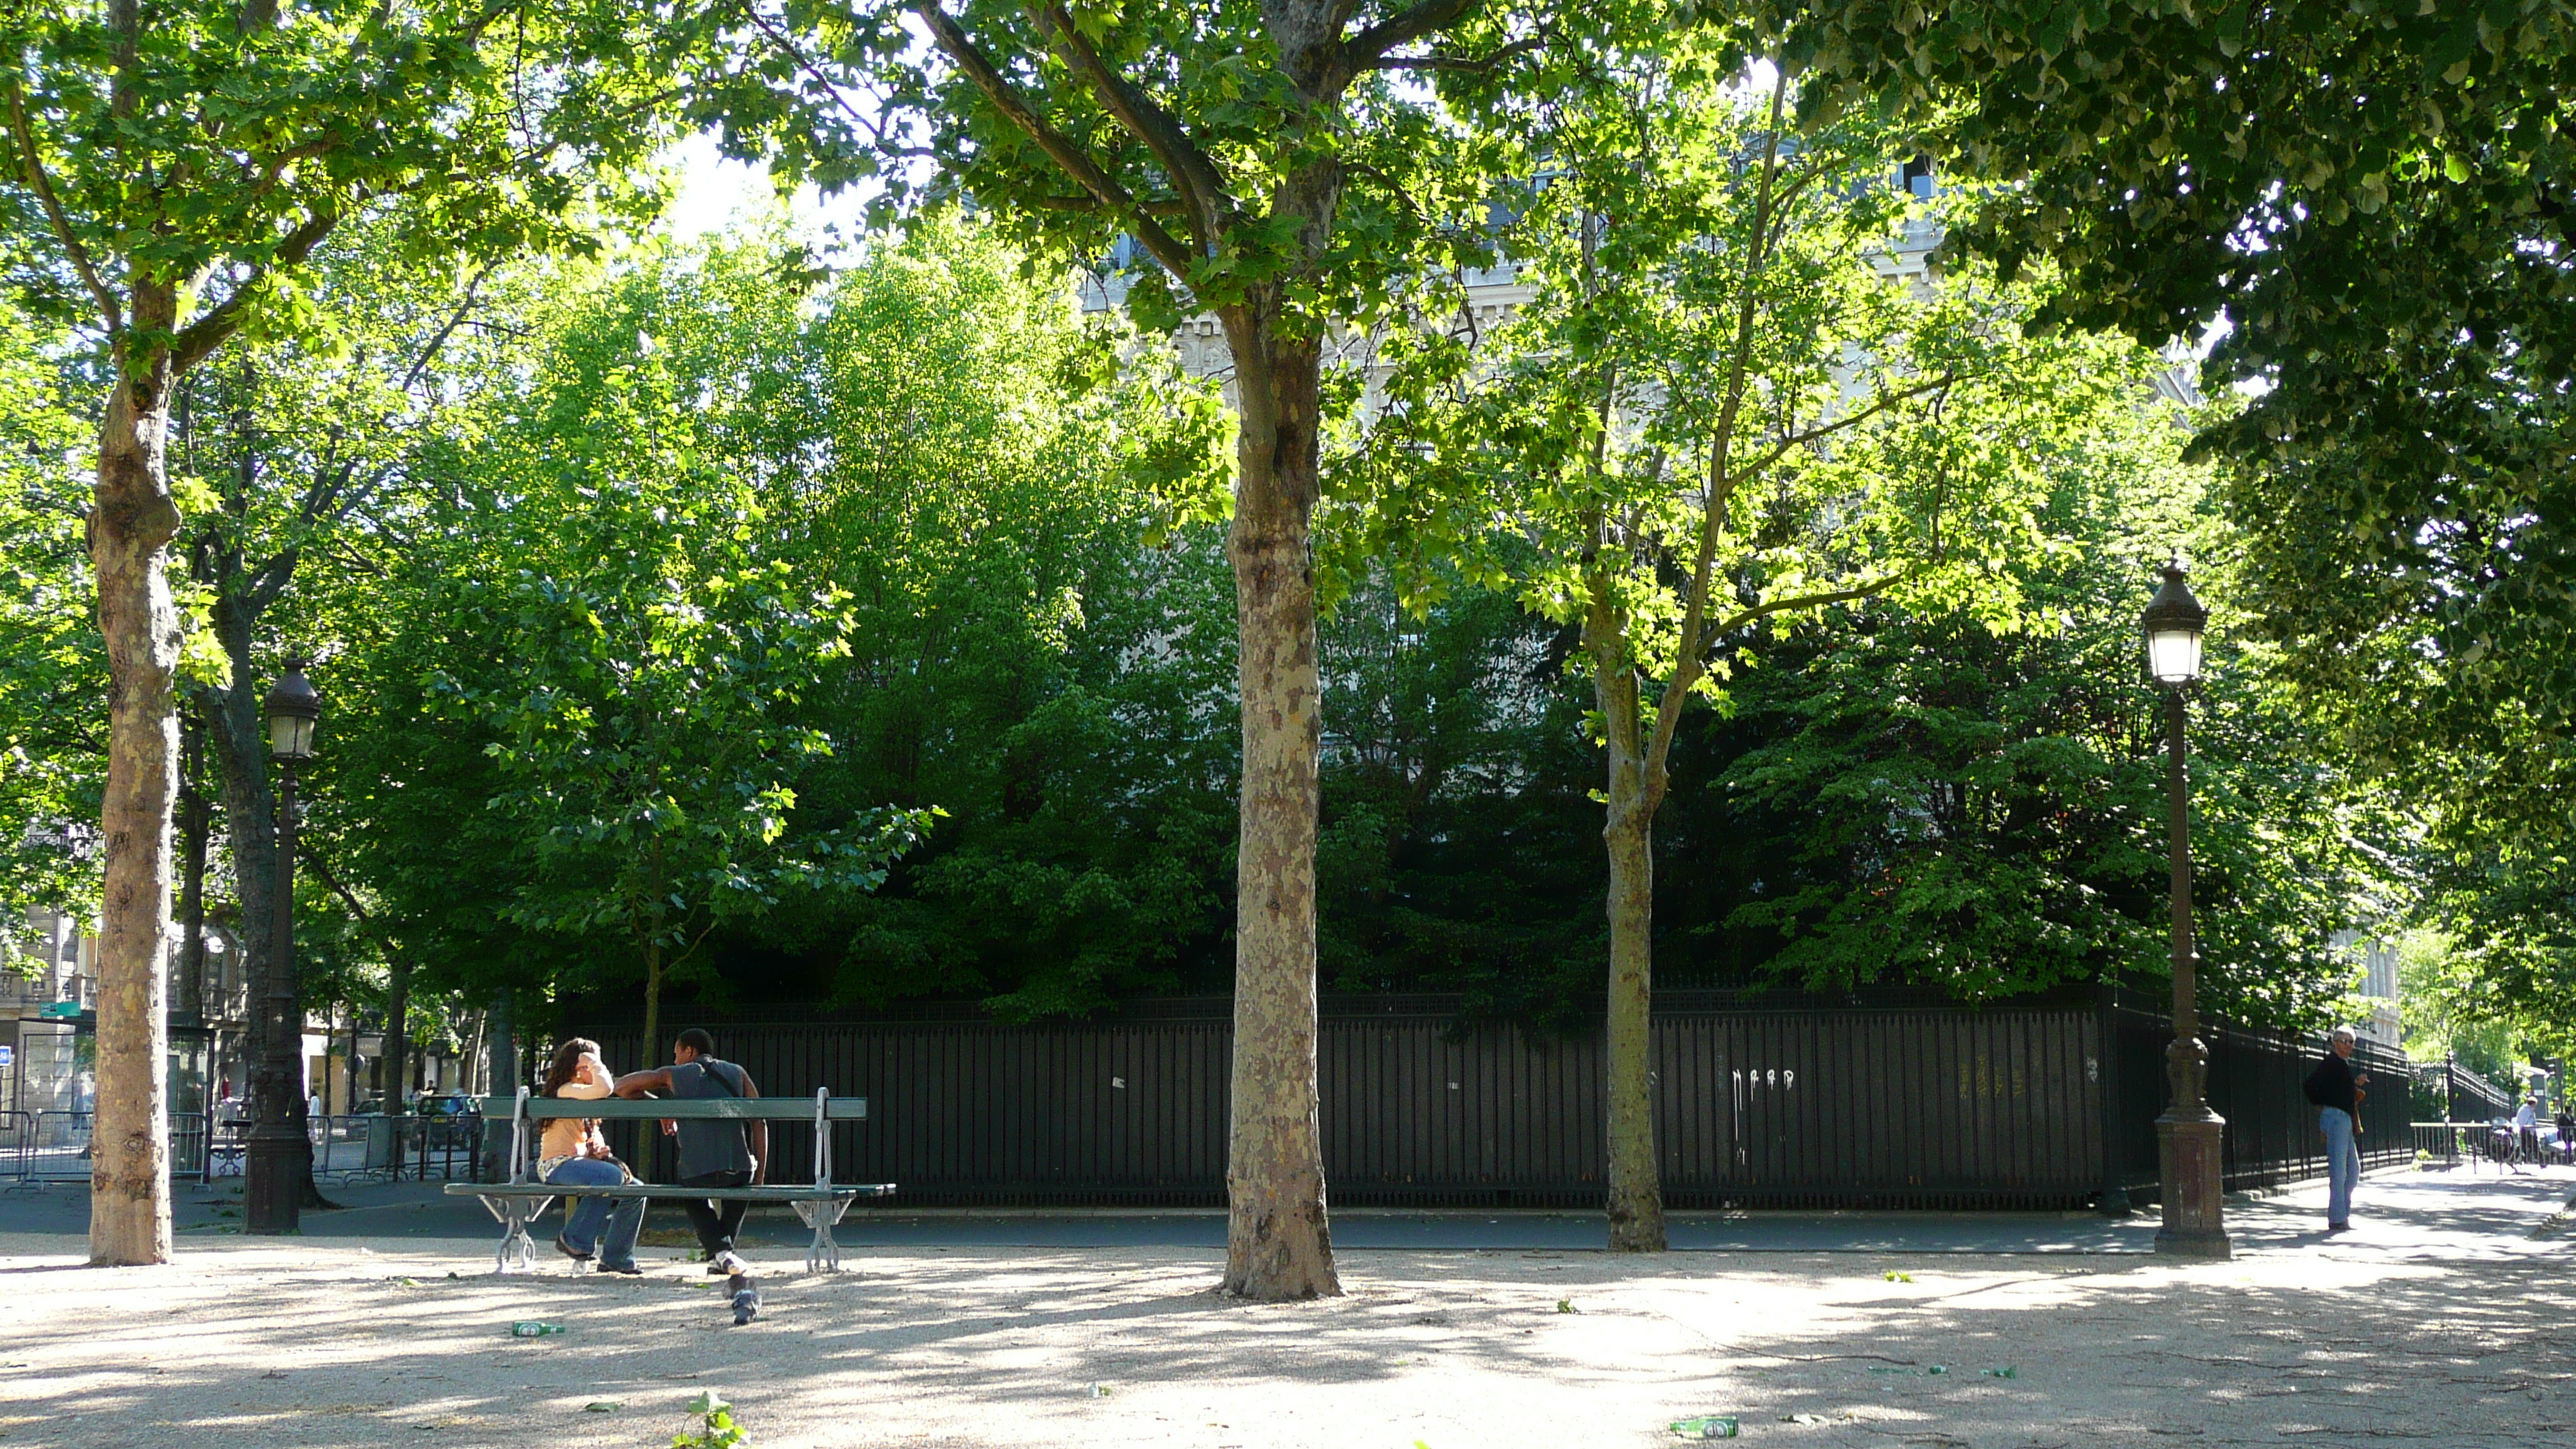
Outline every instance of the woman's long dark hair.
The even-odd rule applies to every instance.
[[[599,1053],[600,1048],[596,1042],[581,1038],[572,1038],[561,1044],[554,1055],[545,1080],[544,1095],[553,1096],[577,1074],[582,1058],[586,1055]]]

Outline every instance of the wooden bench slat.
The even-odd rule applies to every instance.
[[[613,1098],[591,1100],[530,1097],[527,1102],[527,1116],[533,1120],[584,1119],[617,1120],[749,1120],[813,1122],[816,1102],[811,1097],[715,1098],[711,1099]],[[868,1099],[861,1097],[826,1099],[826,1120],[841,1122],[867,1120]],[[480,1099],[485,1120],[509,1121],[516,1107],[515,1098],[491,1097]]]
[[[835,1184],[828,1188],[808,1186],[784,1187],[698,1188],[661,1184],[602,1186],[536,1184],[477,1184],[449,1183],[445,1189],[447,1195],[469,1197],[533,1198],[563,1196],[593,1196],[616,1199],[712,1200],[758,1202],[826,1201],[840,1198],[890,1196],[898,1189],[896,1184]]]

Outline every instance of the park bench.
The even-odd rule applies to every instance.
[[[568,1099],[534,1096],[523,1086],[514,1099],[494,1097],[481,1102],[485,1121],[507,1120],[511,1123],[510,1176],[506,1183],[449,1183],[447,1195],[478,1197],[505,1229],[495,1260],[501,1273],[534,1271],[534,1245],[526,1229],[557,1196],[593,1196],[619,1200],[707,1200],[789,1204],[814,1233],[806,1261],[809,1271],[839,1271],[840,1254],[831,1230],[855,1198],[890,1196],[896,1184],[835,1184],[831,1179],[831,1123],[866,1120],[868,1104],[864,1097],[834,1098],[819,1088],[812,1098],[644,1098]],[[529,1181],[530,1153],[540,1122],[565,1119],[812,1122],[815,1131],[813,1183],[717,1189],[655,1184],[572,1186]]]

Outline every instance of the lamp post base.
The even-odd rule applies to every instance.
[[[2178,1118],[2171,1110],[2156,1122],[2160,1153],[2162,1225],[2155,1240],[2155,1249],[2160,1255],[2207,1260],[2232,1259],[2232,1244],[2224,1228],[2222,1136],[2224,1120],[2204,1110],[2198,1117]]]
[[[301,1134],[291,1125],[261,1123],[251,1129],[245,1149],[244,1233],[255,1235],[277,1235],[300,1230],[301,1190]]]

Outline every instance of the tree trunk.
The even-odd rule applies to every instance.
[[[165,474],[171,373],[167,353],[156,351],[117,379],[102,426],[89,542],[109,670],[109,770],[102,812],[103,886],[98,947],[97,1097],[93,1133],[91,1262],[102,1265],[166,1263],[172,1247],[165,1064],[167,1047],[165,964],[170,943],[170,838],[179,749],[172,695],[181,634],[167,579],[168,549],[181,520]],[[133,312],[137,329],[168,326],[177,300],[166,288],[136,287]]]
[[[212,822],[209,802],[196,784],[202,752],[202,726],[182,711],[179,720],[182,736],[182,774],[178,792],[182,858],[179,916],[180,939],[178,955],[175,1010],[209,1028],[211,998],[205,978],[207,955],[204,932],[204,885]],[[211,1071],[212,1033],[207,1037]]]
[[[389,1083],[404,1083],[409,1055],[408,1026],[408,999],[411,968],[407,953],[395,953],[389,963],[390,982],[384,1023],[382,1059]],[[384,1109],[388,1115],[401,1116],[406,1111],[402,1089],[397,1085],[388,1092]]]
[[[272,1006],[276,964],[274,942],[278,880],[277,797],[269,779],[267,748],[252,643],[253,623],[238,602],[219,591],[214,623],[233,675],[230,686],[202,694],[205,737],[216,763],[240,917],[236,943],[249,990],[250,1054],[245,1066],[246,1093],[254,1120],[275,1123],[301,1118],[301,1094],[295,1080],[278,1080],[272,1065],[277,1056],[300,1057],[301,1020],[275,1021]],[[270,1038],[282,1028],[300,1039],[291,1050],[280,1052]]]
[[[647,1068],[661,1059],[660,1034],[660,999],[663,977],[662,945],[658,935],[647,943],[646,952],[647,978],[645,996],[645,1013],[641,1050],[645,1056],[638,1069]]]
[[[1320,1142],[1316,1053],[1316,849],[1319,807],[1320,706],[1310,532],[1319,460],[1320,351],[1314,340],[1280,338],[1271,313],[1248,306],[1224,309],[1237,366],[1241,421],[1237,504],[1229,541],[1238,601],[1242,757],[1238,865],[1238,914],[1231,1108],[1227,1291],[1266,1302],[1340,1294],[1330,1243]]]
[[[1608,1247],[1613,1251],[1660,1252],[1668,1246],[1656,1155],[1650,1079],[1653,879],[1651,825],[1655,802],[1649,792],[1639,704],[1639,680],[1626,654],[1625,632],[1598,591],[1585,630],[1593,656],[1597,702],[1604,719],[1608,764],[1604,837],[1610,867],[1606,906],[1611,942],[1607,1013]]]
[[[487,1087],[486,1095],[512,1098],[525,1083],[517,1048],[513,989],[505,986],[497,993],[488,1014],[485,1038]],[[497,1118],[485,1121],[478,1181],[503,1181],[509,1169],[507,1157],[512,1142],[508,1121]]]

